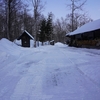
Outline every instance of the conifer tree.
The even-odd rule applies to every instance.
[[[52,38],[53,29],[52,24],[52,14],[51,12],[48,16],[47,20],[46,29],[46,38],[49,42]]]
[[[41,29],[39,39],[41,43],[42,41],[42,46],[43,44],[43,43],[46,39],[45,31],[46,33],[45,29],[46,31],[46,22],[45,18],[44,18],[41,23],[40,31]]]

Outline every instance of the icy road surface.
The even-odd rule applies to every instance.
[[[80,48],[82,49],[71,47],[67,47],[67,46],[60,43],[55,44],[55,46],[51,46],[49,45],[43,46],[36,48],[23,48],[19,47],[5,39],[1,39],[3,40],[0,40],[0,88],[0,100],[100,100],[100,50],[86,49]]]

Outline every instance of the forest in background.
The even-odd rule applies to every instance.
[[[35,43],[38,38],[38,34],[39,36],[39,40],[42,42],[49,40],[53,40],[56,42],[60,42],[65,43],[65,35],[70,32],[74,31],[74,30],[88,22],[93,21],[88,15],[88,14],[83,11],[85,10],[81,8],[86,4],[84,3],[87,1],[80,0],[70,0],[70,4],[68,4],[67,7],[69,7],[70,12],[71,13],[67,14],[67,8],[66,11],[66,18],[63,18],[54,20],[54,16],[57,16],[51,12],[48,12],[48,15],[46,16],[42,14],[43,10],[45,10],[45,3],[42,2],[42,0],[29,0],[30,3],[24,2],[23,0],[0,0],[0,39],[2,38],[6,38],[12,41],[16,39],[21,35],[24,30],[27,30],[33,37],[34,35]],[[30,8],[30,4],[33,10],[33,12]],[[80,2],[81,1],[81,3],[77,3]],[[67,4],[67,0],[66,3]]]

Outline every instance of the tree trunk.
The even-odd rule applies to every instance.
[[[36,41],[37,29],[37,10],[38,9],[34,8],[34,27],[35,25],[34,30],[34,47],[36,47]]]
[[[10,41],[10,2],[11,1],[7,0],[7,37]]]
[[[72,2],[72,33],[74,30],[74,0]]]

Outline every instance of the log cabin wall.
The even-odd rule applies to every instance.
[[[100,48],[100,29],[98,30],[96,30],[88,32],[83,33],[70,36],[71,39],[69,40],[71,40],[69,44],[69,46],[81,47],[94,48]]]

